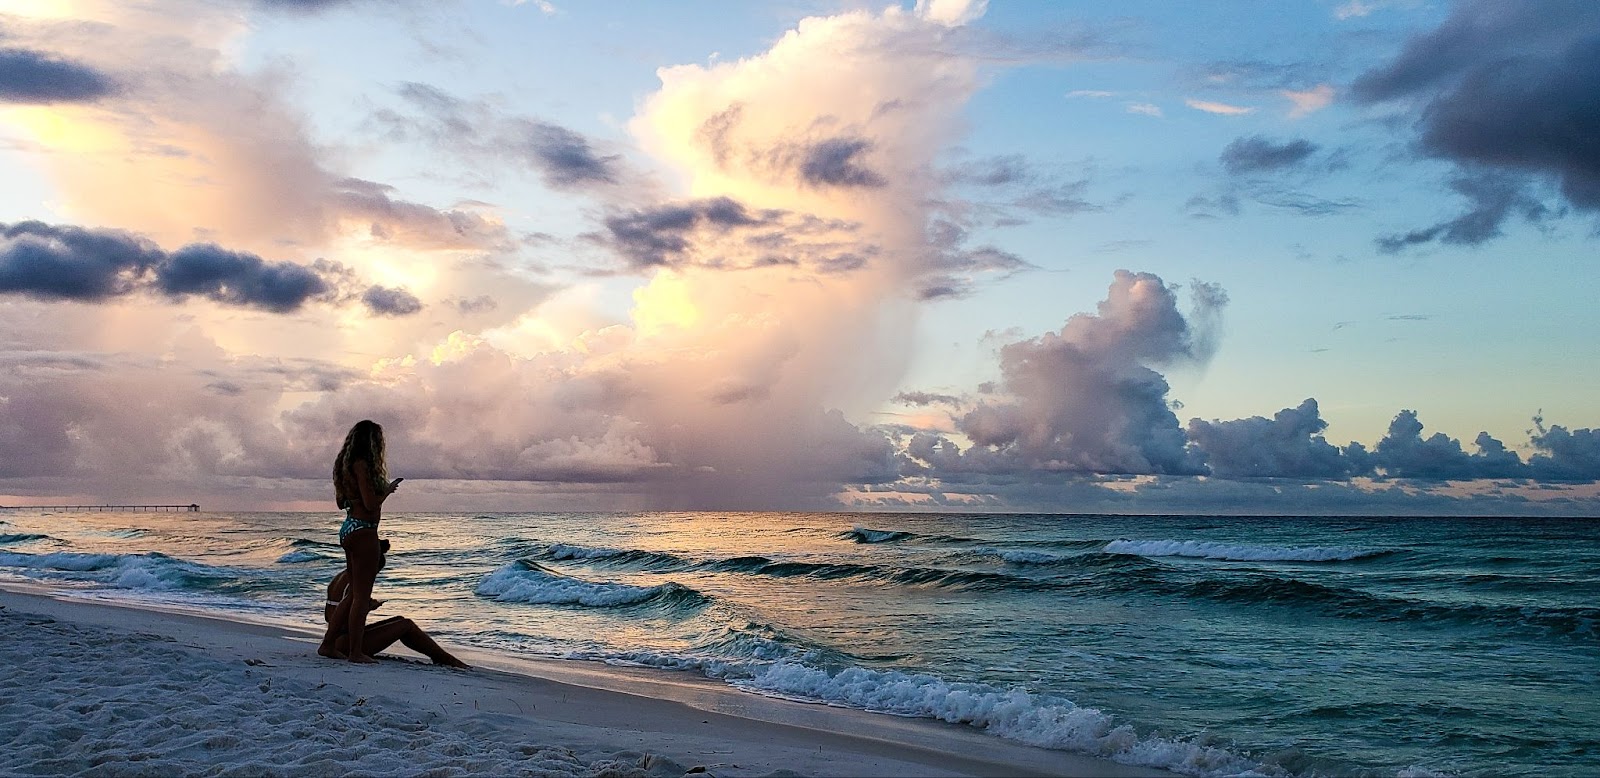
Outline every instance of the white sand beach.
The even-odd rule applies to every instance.
[[[376,666],[359,666],[314,655],[316,634],[291,628],[69,598],[9,584],[0,595],[0,775],[312,775],[761,776],[1160,776],[1168,773],[1012,743],[960,726],[759,697],[694,677],[575,661],[533,660],[468,650],[457,653],[476,668],[460,671],[434,666],[397,646]]]

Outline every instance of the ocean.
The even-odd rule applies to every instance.
[[[1001,738],[1204,776],[1584,776],[1600,774],[1600,521],[1581,519],[647,512],[643,513],[390,514],[382,526],[393,547],[374,594],[386,603],[374,616],[410,615],[444,644],[703,675],[749,693],[967,724]],[[323,588],[343,563],[335,513],[52,513],[0,510],[0,579],[45,584],[79,596],[225,613],[275,623],[320,626]]]

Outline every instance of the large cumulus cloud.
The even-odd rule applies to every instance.
[[[965,452],[940,436],[925,434],[912,439],[910,454],[941,476],[963,472],[1005,473],[1203,474],[1204,463],[1191,449],[1167,398],[1169,385],[1155,367],[1202,362],[1212,353],[1211,327],[1227,298],[1217,287],[1195,283],[1194,310],[1187,319],[1179,309],[1176,291],[1153,274],[1118,271],[1107,295],[1095,314],[1074,314],[1059,331],[1005,345],[1000,352],[999,397],[978,402],[955,420],[956,429],[973,443]]]
[[[1365,452],[1357,443],[1343,449],[1330,443],[1321,435],[1327,428],[1314,398],[1308,398],[1296,407],[1279,410],[1271,419],[1258,416],[1229,421],[1190,420],[1187,430],[1188,439],[1205,454],[1211,474],[1225,478],[1271,477],[1276,478],[1341,479],[1364,472]]]

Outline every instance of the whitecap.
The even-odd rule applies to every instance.
[[[1102,550],[1106,553],[1152,557],[1173,556],[1235,561],[1304,561],[1311,562],[1346,561],[1386,553],[1380,550],[1345,547],[1279,547],[1187,540],[1119,540],[1110,541]]]
[[[594,607],[614,607],[639,603],[684,587],[672,583],[646,587],[613,582],[586,581],[558,574],[539,566],[519,561],[497,569],[484,578],[475,590],[477,594],[503,602],[513,602],[535,604],[573,604]]]

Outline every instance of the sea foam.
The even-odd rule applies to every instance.
[[[27,577],[86,582],[127,589],[165,591],[186,589],[211,581],[229,580],[234,577],[222,569],[177,559],[155,552],[143,554],[116,554],[61,552],[35,554],[0,552],[0,568],[15,568]]]
[[[1278,547],[1186,540],[1119,540],[1108,542],[1102,551],[1106,553],[1144,556],[1149,557],[1173,556],[1235,561],[1299,561],[1312,562],[1345,561],[1378,555],[1386,552],[1379,550],[1344,547]]]
[[[753,677],[731,681],[734,686],[755,692],[842,705],[877,712],[934,719],[973,726],[1005,738],[1040,747],[1097,755],[1124,763],[1163,768],[1194,776],[1262,775],[1264,766],[1227,750],[1181,740],[1139,737],[1130,725],[1116,723],[1112,717],[1094,708],[1078,706],[1063,698],[1032,694],[1021,689],[1004,690],[983,684],[947,682],[932,675],[854,667],[832,672],[792,661],[781,660],[753,670]]]

